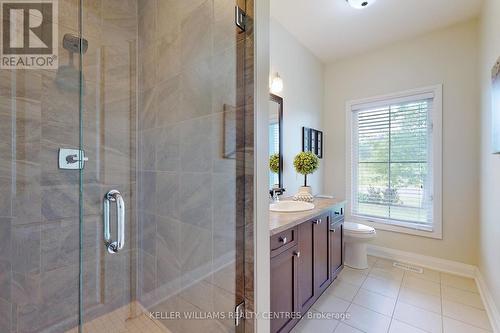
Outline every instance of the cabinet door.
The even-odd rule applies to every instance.
[[[297,260],[300,255],[297,251],[297,245],[272,258],[271,259],[271,308],[271,313],[293,313],[298,312],[297,277]],[[290,331],[296,323],[297,319],[282,317],[271,319],[271,333],[279,332],[282,333]]]
[[[331,252],[331,274],[332,280],[335,279],[340,272],[343,267],[344,244],[343,243],[343,224],[344,223],[340,222],[335,225],[330,232]]]
[[[300,253],[300,257],[298,261],[299,265],[298,266],[299,310],[301,313],[305,313],[315,301],[314,270],[314,245],[315,225],[313,220],[302,223],[299,227],[298,234],[298,246]]]
[[[331,280],[330,277],[330,264],[329,235],[329,230],[330,214],[328,213],[317,218],[314,222],[314,235],[313,239],[314,253],[314,280],[315,296],[319,297],[324,290],[329,286]]]

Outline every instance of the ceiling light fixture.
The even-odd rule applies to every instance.
[[[375,3],[376,0],[346,0],[347,3],[352,7],[356,9],[363,9],[368,7],[374,3]]]

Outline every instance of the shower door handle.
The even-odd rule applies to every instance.
[[[119,191],[115,190],[111,190],[104,196],[103,209],[104,238],[104,242],[107,248],[109,253],[114,254],[118,252],[123,248],[125,240],[125,204],[122,196]],[[111,202],[116,202],[116,224],[117,236],[116,240],[111,239],[110,220],[110,208]]]

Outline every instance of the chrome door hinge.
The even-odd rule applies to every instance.
[[[246,29],[246,17],[247,17],[246,13],[243,9],[238,6],[236,6],[235,9],[235,22],[236,26],[240,28],[243,31],[247,30]]]
[[[236,306],[235,309],[235,326],[239,326],[241,324],[243,317],[244,319],[245,308],[245,304],[246,303],[242,302]]]

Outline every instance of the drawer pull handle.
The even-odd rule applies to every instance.
[[[300,258],[300,251],[295,251],[294,253],[294,257],[295,256],[298,258]]]
[[[315,224],[322,224],[322,219],[317,219],[319,220],[315,220],[314,223]]]
[[[284,244],[288,243],[287,242],[287,238],[285,237],[280,237],[279,241]]]

